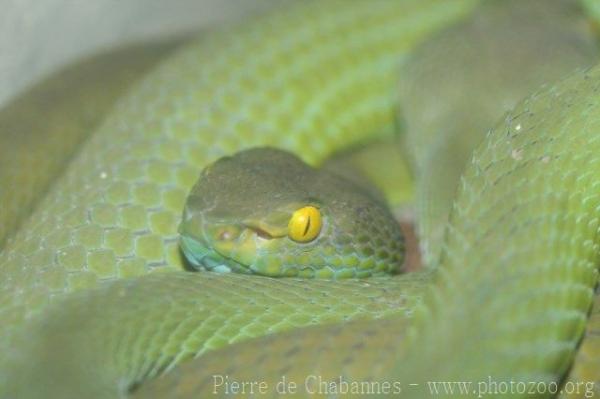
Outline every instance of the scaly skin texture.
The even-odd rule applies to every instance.
[[[478,387],[480,382],[537,382],[549,384],[560,381],[568,370],[584,331],[597,280],[600,191],[598,171],[600,144],[600,125],[594,116],[600,111],[600,66],[543,88],[523,101],[487,135],[467,166],[450,222],[450,231],[435,282],[410,329],[404,330],[401,323],[373,322],[356,326],[303,329],[225,348],[183,365],[173,372],[142,387],[137,393],[142,397],[161,397],[166,392],[177,392],[173,397],[204,397],[215,392],[224,395],[224,386],[215,387],[214,375],[225,375],[236,381],[264,381],[269,388],[264,397],[276,397],[276,388],[283,375],[297,384],[297,396],[304,397],[318,388],[304,383],[319,375],[328,380],[342,376],[345,381],[401,382],[402,392],[412,397],[430,397],[427,381],[467,381]],[[505,396],[520,397],[516,388]],[[578,393],[589,394],[589,384]],[[393,354],[378,345],[383,341]],[[364,334],[357,339],[357,329]]]
[[[19,222],[30,213],[37,200],[42,197],[43,192],[64,167],[78,147],[93,131],[119,96],[123,95],[135,80],[154,66],[178,46],[184,39],[179,39],[150,45],[132,46],[92,57],[67,68],[55,76],[50,77],[29,90],[18,99],[0,110],[0,204],[0,249],[8,237],[15,232]]]
[[[435,35],[419,48],[404,66],[401,84],[402,114],[408,127],[406,139],[408,147],[414,149],[415,169],[420,173],[416,204],[422,248],[426,265],[436,265],[442,246],[444,228],[459,178],[474,146],[482,140],[492,121],[497,119],[521,97],[537,85],[551,80],[570,69],[589,65],[597,60],[597,46],[591,31],[592,25],[583,16],[574,1],[529,1],[525,3],[517,1],[489,2],[474,14],[470,21]],[[598,358],[597,312],[593,312],[586,331],[586,336],[569,377],[570,388],[579,384],[579,394],[585,393],[584,384],[590,381],[600,381]],[[520,152],[515,150],[514,157],[520,157]]]
[[[179,393],[203,398],[213,393],[212,374],[227,374],[232,378],[269,382],[269,396],[284,373],[301,385],[308,373],[327,379],[342,374],[349,380],[399,381],[412,398],[424,394],[426,380],[502,380],[508,378],[541,381],[556,381],[565,375],[584,330],[596,280],[599,191],[596,181],[599,128],[593,116],[600,111],[597,93],[600,70],[580,73],[529,98],[490,133],[468,165],[434,287],[422,307],[412,289],[422,284],[418,277],[338,283],[292,280],[255,281],[253,277],[182,273],[175,226],[187,192],[202,166],[219,156],[250,145],[273,144],[295,151],[303,158],[316,162],[346,139],[351,142],[394,127],[393,111],[397,61],[421,35],[462,14],[472,3],[408,1],[305,5],[186,49],[167,62],[126,97],[86,145],[1,256],[3,279],[0,292],[2,328],[2,394],[18,397],[115,397],[146,376],[151,376],[193,354],[273,331],[273,325],[294,331],[224,348],[190,363],[159,381],[169,390],[145,383],[136,393],[172,397]],[[331,311],[335,321],[384,316],[382,321],[362,320],[332,327],[295,328],[312,324]],[[126,276],[138,276],[163,267],[174,271],[102,284]],[[47,300],[80,288],[65,301]],[[413,322],[407,318],[416,307],[418,316]],[[405,384],[420,383],[413,392]],[[325,134],[316,142],[315,130]]]
[[[177,228],[185,199],[201,168],[218,157],[249,147],[269,144],[290,150],[314,164],[339,147],[394,129],[394,100],[399,60],[429,33],[467,13],[474,1],[398,1],[355,2],[348,8],[345,2],[303,2],[298,6],[204,39],[173,56],[122,99],[94,135],[89,139],[0,256],[0,310],[1,394],[10,397],[113,397],[143,377],[206,348],[206,334],[194,339],[200,328],[184,315],[161,307],[189,299],[189,292],[169,288],[168,281],[181,279],[183,264],[178,248]],[[231,289],[242,296],[237,300],[225,290],[216,303],[201,320],[220,346],[230,342],[243,330],[246,337],[270,332],[275,324],[294,327],[313,324],[330,311],[329,305],[299,312],[293,324],[284,322],[300,309],[286,306],[274,294],[277,285],[295,297],[305,296],[306,281],[269,281],[269,289],[255,286],[248,276]],[[78,356],[68,356],[60,344],[73,325],[85,331],[84,319],[93,323],[92,307],[84,304],[72,317],[83,314],[81,322],[61,323],[55,335],[47,325],[67,314],[68,303],[59,302],[66,294],[80,290],[85,298],[88,290],[127,277],[138,278],[133,285],[143,292],[146,285],[156,288],[153,296],[129,302],[142,320],[157,319],[173,323],[164,329],[127,327],[128,334],[112,334],[123,320],[106,324],[107,330],[92,329],[105,338],[135,335],[137,356],[123,355],[123,342],[116,341],[112,352],[103,340],[86,340],[84,347],[70,351]],[[411,282],[392,280],[353,283],[355,288],[335,294],[335,302],[351,304],[335,310],[335,321],[357,316],[376,317],[381,311],[357,313],[353,302],[359,288],[374,299],[367,304],[396,303]],[[240,303],[246,303],[245,314],[271,314],[266,323],[258,317],[236,323],[233,334],[224,333],[220,317],[234,317]],[[112,284],[106,297],[115,298],[131,292],[129,279]],[[216,277],[190,273],[199,292],[210,290]],[[57,344],[44,346],[43,361],[31,362],[33,348],[46,338]],[[403,315],[412,305],[397,308],[395,313]],[[128,309],[127,302],[117,302],[116,308]],[[380,296],[382,285],[391,296]],[[266,301],[256,301],[262,290]],[[82,303],[76,295],[69,303]],[[160,276],[139,277],[164,271]],[[146,307],[144,312],[133,303]],[[108,307],[97,306],[112,314]]]
[[[444,230],[460,177],[473,150],[493,124],[525,96],[544,83],[556,80],[576,68],[593,65],[597,59],[597,48],[590,24],[576,2],[571,0],[505,0],[485,2],[474,14],[470,20],[437,34],[420,46],[402,67],[400,86],[401,115],[406,127],[406,146],[410,151],[418,182],[415,203],[424,262],[428,265],[436,265],[442,245]]]

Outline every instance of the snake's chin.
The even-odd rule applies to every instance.
[[[196,270],[207,271],[211,271],[219,273],[228,273],[233,272],[247,274],[252,274],[252,270],[246,265],[229,258],[222,255],[206,244],[192,237],[181,234],[180,238],[181,248],[184,255],[190,266]]]

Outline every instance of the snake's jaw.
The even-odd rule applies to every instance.
[[[185,257],[193,268],[199,270],[208,270],[223,273],[233,272],[246,274],[279,275],[281,270],[273,264],[266,265],[260,259],[277,252],[280,231],[262,229],[253,225],[220,223],[206,220],[206,216],[199,212],[194,214],[187,213],[179,227],[180,239],[180,246]]]
[[[257,271],[253,268],[256,255],[254,248],[251,244],[243,245],[245,244],[226,242],[215,242],[208,244],[193,237],[182,234],[180,238],[180,245],[187,260],[194,269],[201,270],[206,270],[221,273],[226,273],[233,272],[247,274],[253,274]],[[244,242],[250,242],[248,239]]]
[[[189,236],[181,235],[180,240],[182,251],[185,257],[192,267],[197,270],[209,270],[222,273],[226,273],[232,271],[229,261],[201,242]]]

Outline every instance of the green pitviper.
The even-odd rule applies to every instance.
[[[439,231],[424,239],[428,271],[387,278],[331,281],[183,271],[184,260],[179,250],[178,226],[188,193],[205,165],[241,149],[267,145],[289,150],[313,165],[340,148],[397,132],[399,102],[406,119],[407,143],[416,143],[417,204],[434,189],[418,185],[434,172],[430,162],[440,157],[451,179],[463,170],[464,158],[443,157],[442,144],[464,151],[455,130],[440,140],[409,134],[430,124],[437,133],[435,117],[445,113],[443,107],[424,112],[418,93],[427,84],[445,91],[435,69],[427,74],[427,45],[400,70],[399,65],[426,36],[470,13],[476,1],[405,0],[401,1],[307,2],[204,37],[174,53],[121,98],[27,217],[7,241],[1,253],[0,312],[0,396],[12,398],[42,397],[63,398],[132,396],[151,397],[208,397],[225,395],[233,382],[242,382],[258,396],[291,395],[293,382],[300,398],[310,390],[334,397],[337,392],[323,392],[319,381],[367,382],[360,392],[377,383],[379,397],[401,392],[408,397],[430,396],[429,383],[437,381],[497,382],[536,382],[546,389],[565,379],[583,337],[597,279],[600,188],[598,182],[598,68],[581,70],[555,84],[547,84],[520,103],[484,136],[464,170],[443,241]],[[554,72],[542,73],[549,60],[528,61],[537,80],[515,83],[520,96],[594,58],[568,3],[555,2],[544,11],[521,10],[500,20],[520,15],[539,21],[539,32],[532,28],[535,47],[558,46],[560,39],[541,33],[565,20],[564,58]],[[576,369],[573,378],[598,379],[594,359],[581,359],[590,369]],[[445,213],[425,204],[418,211],[444,222]],[[498,93],[490,90],[479,93],[475,105]],[[506,395],[525,397],[519,385]],[[524,72],[503,78],[514,83]],[[435,61],[441,70],[455,64]],[[498,106],[490,113],[498,118]]]

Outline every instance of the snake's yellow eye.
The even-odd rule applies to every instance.
[[[322,221],[321,214],[318,208],[311,206],[305,206],[295,211],[290,219],[288,226],[288,234],[291,239],[297,242],[308,242],[314,240],[320,232],[322,225]]]

